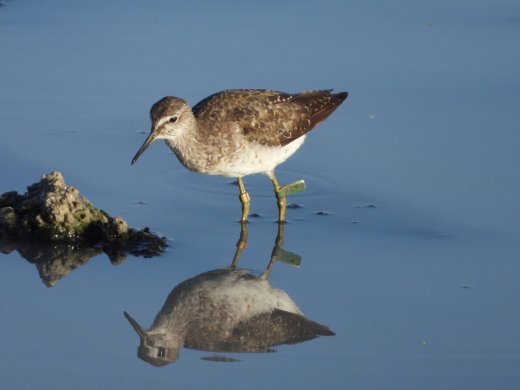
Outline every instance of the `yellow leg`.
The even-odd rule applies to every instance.
[[[284,235],[284,223],[278,223],[278,230],[274,245],[272,251],[269,263],[264,271],[259,277],[259,278],[263,280],[267,280],[274,264],[275,263],[280,252],[283,251]]]
[[[282,187],[280,186],[276,177],[274,173],[274,171],[273,171],[268,174],[268,175],[273,183],[275,195],[276,195],[279,214],[278,222],[282,222],[281,223],[285,222],[286,206],[286,196],[282,193],[280,191]]]
[[[240,239],[237,241],[235,254],[232,263],[230,267],[233,269],[235,269],[238,262],[241,254],[243,250],[247,247],[248,233],[247,227],[247,223],[242,222],[241,225]]]
[[[239,198],[241,202],[242,206],[242,212],[241,223],[246,222],[249,214],[250,202],[250,198],[248,193],[245,188],[245,186],[241,177],[238,177],[237,179],[240,193]]]
[[[273,266],[276,261],[280,261],[284,263],[289,264],[293,266],[299,267],[301,263],[301,258],[298,254],[286,251],[283,249],[284,241],[284,230],[285,224],[281,223],[278,223],[278,231],[273,248],[271,255],[270,260],[266,268],[259,278],[263,280],[267,280]]]

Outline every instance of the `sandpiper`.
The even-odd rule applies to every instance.
[[[198,275],[181,283],[172,290],[155,319],[150,329],[143,328],[125,310],[124,315],[140,338],[138,356],[149,363],[159,366],[174,362],[178,359],[180,350],[184,348],[215,352],[274,352],[273,346],[298,343],[324,336],[332,336],[336,334],[326,326],[306,318],[296,304],[284,290],[271,286],[265,278],[253,276],[248,270],[227,268],[209,271]]]
[[[293,94],[268,90],[245,89],[221,91],[204,99],[191,108],[185,100],[172,96],[165,97],[154,104],[151,109],[150,114],[152,125],[150,134],[132,160],[132,165],[156,139],[164,139],[182,164],[191,171],[212,175],[219,175],[237,178],[240,193],[239,198],[242,204],[242,223],[247,220],[250,204],[250,198],[243,182],[243,176],[264,172],[272,181],[279,211],[279,222],[285,222],[286,196],[303,190],[306,186],[302,180],[285,186],[280,186],[274,172],[276,167],[293,154],[303,143],[307,133],[330,115],[348,96],[347,92],[334,93],[330,90],[316,90]]]
[[[240,238],[231,265],[226,268],[205,272],[182,282],[172,290],[149,330],[143,329],[127,312],[123,313],[140,338],[138,357],[154,365],[160,366],[176,361],[182,347],[215,352],[274,352],[273,346],[284,344],[294,344],[313,339],[320,336],[332,336],[336,334],[326,326],[306,318],[293,300],[284,290],[272,286],[267,280],[276,261],[299,267],[301,258],[295,254],[284,250],[284,224],[279,223],[277,234],[268,264],[260,275],[255,276],[248,270],[237,268],[241,253],[247,244],[247,224],[241,224]],[[205,359],[223,361],[236,361],[228,357],[202,358]]]

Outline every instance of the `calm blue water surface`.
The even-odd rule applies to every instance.
[[[170,247],[162,257],[149,259],[131,257],[113,266],[105,255],[98,255],[46,288],[35,266],[15,251],[0,257],[0,331],[3,336],[0,370],[0,388],[18,389],[164,388],[169,387],[227,389],[241,388],[464,389],[517,389],[520,385],[519,241],[520,221],[520,142],[518,111],[520,104],[520,4],[516,1],[404,1],[397,4],[381,1],[348,1],[220,2],[9,0],[0,9],[0,191],[22,191],[43,174],[57,170],[97,206],[139,228],[147,226],[169,238]],[[303,148],[278,170],[283,184],[305,178],[309,190],[290,199],[304,206],[288,211],[284,248],[303,257],[299,268],[278,261],[271,272],[270,283],[288,292],[308,317],[330,327],[337,335],[277,348],[277,353],[220,354],[241,361],[227,364],[202,360],[213,353],[183,349],[177,362],[158,369],[137,358],[138,338],[121,313],[126,309],[144,326],[149,326],[172,289],[184,279],[231,264],[240,230],[237,190],[228,179],[188,173],[162,143],[154,144],[133,167],[129,163],[149,130],[148,110],[152,103],[166,95],[177,95],[193,103],[218,90],[233,88],[268,88],[292,92],[326,87],[350,92],[347,102],[309,136]],[[275,203],[268,178],[259,176],[245,178],[252,198],[252,212],[262,215],[249,223],[249,242],[238,265],[260,274],[268,262],[277,232]]]

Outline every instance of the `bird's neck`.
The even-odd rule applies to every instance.
[[[174,137],[164,139],[167,144],[172,150],[183,165],[190,170],[201,171],[201,166],[200,165],[205,163],[206,159],[205,147],[203,137],[199,129],[199,125],[193,116],[193,120],[186,121],[186,125],[182,127]]]

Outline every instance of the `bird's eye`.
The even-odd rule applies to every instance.
[[[178,118],[177,116],[172,116],[169,120],[170,123],[174,123],[177,122]]]

